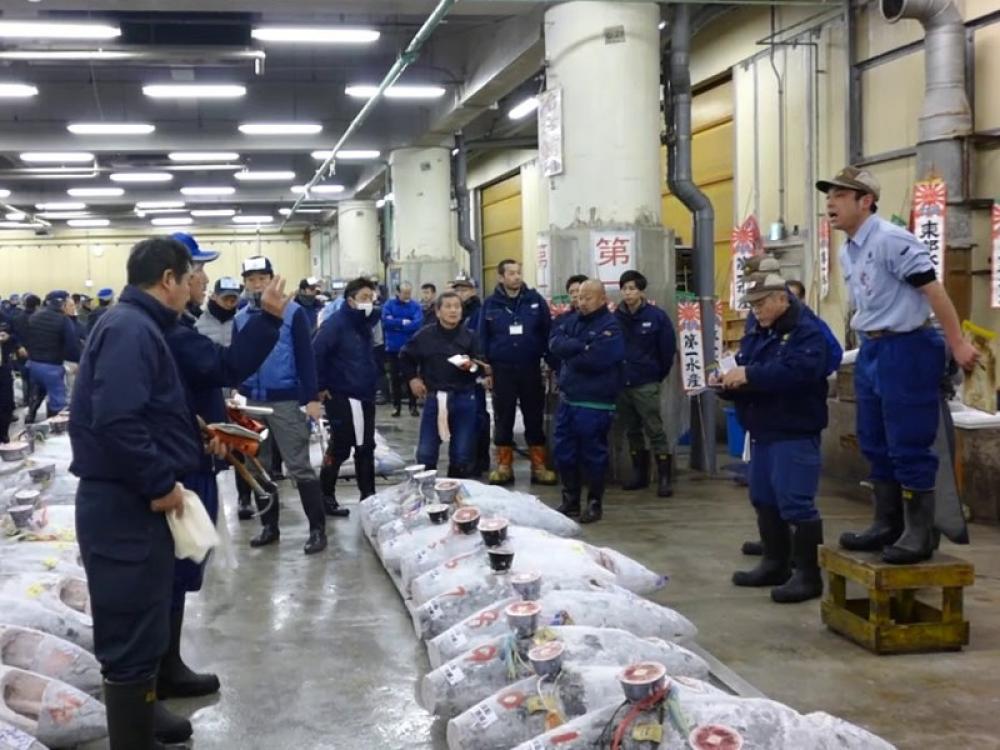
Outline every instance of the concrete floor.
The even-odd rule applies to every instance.
[[[170,706],[192,718],[198,750],[280,748],[394,750],[401,748],[444,748],[444,726],[415,705],[414,684],[428,666],[401,601],[362,534],[356,517],[328,522],[331,548],[326,555],[306,559],[300,550],[307,529],[295,494],[287,492],[280,546],[251,551],[246,543],[258,523],[230,521],[238,569],[214,572],[202,594],[191,599],[184,651],[191,666],[215,670],[223,681],[222,695],[208,701],[173,701]],[[804,711],[825,710],[873,730],[900,748],[1000,748],[1000,529],[974,525],[972,546],[959,551],[977,567],[976,585],[966,593],[966,613],[972,624],[972,644],[962,653],[878,658],[826,630],[820,623],[818,602],[787,606],[772,605],[765,590],[736,589],[729,582],[731,571],[750,562],[738,550],[753,528],[745,491],[724,480],[699,480],[682,471],[674,498],[662,501],[649,494],[608,492],[604,522],[585,528],[586,541],[612,546],[673,578],[656,599],[685,613],[700,629],[699,644],[768,696]],[[825,485],[821,502],[829,539],[867,522],[867,509]],[[390,426],[386,436],[406,457],[413,446],[416,419],[393,420],[380,408],[379,421]],[[357,502],[357,489],[345,485],[340,495],[348,506]],[[528,490],[527,465],[517,465],[518,488]],[[544,499],[556,503],[556,492],[546,488]],[[228,500],[233,498],[229,477],[223,479]]]

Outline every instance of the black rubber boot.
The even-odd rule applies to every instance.
[[[904,522],[904,530],[901,536],[883,550],[882,559],[887,563],[901,565],[918,563],[930,559],[936,546],[934,529],[935,497],[934,490],[922,491],[912,490],[903,488],[902,495]]]
[[[280,501],[278,493],[256,498],[258,512],[262,525],[261,533],[250,540],[250,545],[255,548],[269,545],[278,542],[280,538],[279,525],[279,511]]]
[[[245,520],[250,520],[254,517],[255,513],[250,495],[240,495],[238,498],[238,519],[242,521]]]
[[[356,448],[354,462],[356,478],[361,498],[363,500],[375,494],[375,468],[374,449],[368,449],[360,450]],[[345,515],[350,514],[346,509],[342,509]]]
[[[672,457],[668,454],[663,454],[656,457],[658,479],[657,496],[663,498],[671,497],[673,495],[672,482]]]
[[[420,417],[420,412],[417,406],[415,404],[410,406],[409,412],[411,417]]]
[[[340,506],[336,498],[336,485],[339,475],[339,465],[332,463],[323,466],[320,471],[320,481],[323,497],[323,504],[325,515],[331,517],[346,517],[350,514],[348,510]]]
[[[789,565],[791,554],[791,543],[788,524],[782,520],[776,506],[755,506],[763,548],[763,559],[752,571],[738,571],[733,574],[732,581],[734,585],[748,587],[779,586],[787,582],[791,574]]]
[[[170,631],[170,639],[167,652],[161,661],[157,684],[157,695],[159,699],[197,697],[211,695],[220,691],[220,683],[218,677],[212,673],[201,674],[193,672],[184,662],[180,652],[181,640],[184,618],[183,603],[180,608],[171,612]]]
[[[153,726],[155,739],[167,745],[172,745],[186,742],[193,735],[193,728],[189,720],[181,716],[174,714],[168,710],[164,703],[157,701],[153,707]]]
[[[581,480],[579,470],[568,470],[559,472],[562,482],[562,503],[558,506],[557,511],[571,518],[579,517],[581,512]]]
[[[587,524],[600,521],[603,517],[603,510],[604,478],[593,480],[589,483],[588,491],[587,506],[581,515],[580,519],[580,523]]]
[[[771,590],[771,599],[777,603],[797,603],[821,597],[823,589],[823,582],[817,560],[818,548],[823,542],[823,521],[818,519],[795,524],[792,536],[792,557],[794,561],[794,571],[788,582]]]
[[[10,426],[13,421],[12,415],[7,415],[0,417],[0,442],[5,444],[10,442],[9,430]]]
[[[105,680],[103,684],[104,701],[106,709],[109,744],[110,750],[148,750],[162,747],[154,738],[154,712],[156,689],[155,677],[144,680],[132,682],[116,682]]]
[[[308,540],[304,547],[305,554],[309,555],[319,553],[327,547],[327,541],[325,525],[325,515],[322,489],[319,481],[312,480],[299,482],[298,489],[304,512],[309,522],[310,532]]]
[[[839,541],[841,548],[853,551],[880,551],[900,537],[903,532],[902,488],[899,484],[887,482],[875,482],[873,490],[874,498],[874,520],[870,527],[861,532],[846,532],[841,535]]]
[[[391,415],[393,417],[400,417],[401,415],[401,406],[397,405],[398,406],[395,406]]]
[[[763,552],[763,545],[761,541],[748,541],[743,542],[741,549],[742,554],[749,556],[762,556]]]
[[[628,481],[622,484],[622,491],[633,491],[649,487],[650,473],[650,452],[646,449],[635,452],[631,452],[633,471],[632,478]]]

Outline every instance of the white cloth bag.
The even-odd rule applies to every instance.
[[[184,490],[183,516],[178,518],[175,512],[167,512],[167,520],[175,545],[175,558],[180,559],[189,559],[200,564],[212,549],[219,544],[219,536],[206,510],[199,497],[189,490]]]

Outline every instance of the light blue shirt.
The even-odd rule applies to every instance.
[[[344,299],[341,295],[325,305],[321,310],[318,319],[318,326],[320,326],[339,309],[343,306]]]
[[[856,309],[851,325],[857,331],[891,330],[898,332],[908,332],[921,327],[931,316],[930,306],[925,295],[906,281],[909,276],[933,270],[928,248],[907,230],[874,215],[867,219],[854,236],[841,247],[839,257],[845,280],[849,290],[852,304]]]

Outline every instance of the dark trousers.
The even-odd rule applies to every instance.
[[[355,476],[362,499],[374,493],[375,401],[361,401],[362,417],[363,423],[361,436],[357,435],[349,397],[335,393],[325,403],[325,409],[331,432],[330,442],[327,447],[325,461],[339,473],[340,467],[354,450]],[[324,492],[328,494],[335,492],[335,487],[324,487]],[[329,477],[330,473],[325,466],[323,471]]]
[[[755,507],[766,506],[776,506],[781,517],[785,522],[796,523],[818,520],[820,515],[815,505],[815,497],[818,490],[821,466],[820,439],[819,435],[799,439],[768,442],[753,440],[751,444],[751,458],[749,470],[749,486],[750,500]]]
[[[106,679],[117,683],[151,678],[157,673],[159,663],[168,648],[170,615],[174,569],[174,546],[165,515],[150,511],[149,499],[138,496],[120,484],[84,479],[79,482],[76,498],[76,526],[82,561],[87,574],[94,629],[95,655]]]
[[[8,363],[0,367],[0,443],[10,442],[9,427],[13,420],[13,415],[15,407],[12,368]]]
[[[935,489],[938,461],[934,446],[939,423],[940,385],[946,366],[945,346],[940,333],[929,327],[909,333],[864,340],[855,365],[854,377],[857,406],[857,432],[861,449],[871,465],[872,481],[894,482],[915,490]]]
[[[491,430],[490,419],[487,407],[486,391],[482,386],[476,385],[476,416],[477,430],[474,474],[478,475],[488,470],[490,466],[490,452]]]
[[[461,478],[469,476],[474,467],[477,423],[475,388],[448,393],[448,426],[451,434],[449,446],[449,476]],[[438,407],[437,394],[431,391],[426,398],[421,419],[416,460],[430,469],[436,468],[441,444],[438,426]]]
[[[175,612],[183,610],[186,592],[199,592],[203,586],[205,568],[211,556],[210,554],[199,564],[189,559],[177,560],[175,564],[173,592],[172,597],[172,610]],[[197,494],[205,507],[213,523],[217,522],[219,510],[219,494],[214,470],[209,472],[200,472],[186,476],[181,480],[185,488]]]
[[[565,401],[561,401],[557,412],[554,439],[553,457],[556,468],[561,474],[568,475],[580,468],[588,482],[593,484],[603,482],[608,468],[609,460],[608,436],[615,417],[614,409],[603,410],[571,405]]]
[[[544,387],[539,364],[525,365],[493,364],[493,377],[494,381],[493,400],[495,425],[494,442],[496,446],[513,446],[513,431],[517,406],[519,405],[524,421],[526,442],[530,446],[545,446],[546,442],[544,428]]]
[[[399,352],[386,352],[386,361],[388,365],[390,384],[392,403],[396,409],[400,409],[403,396],[405,393],[411,409],[416,406],[416,398],[410,390],[408,382],[405,381],[402,374],[399,358]]]

